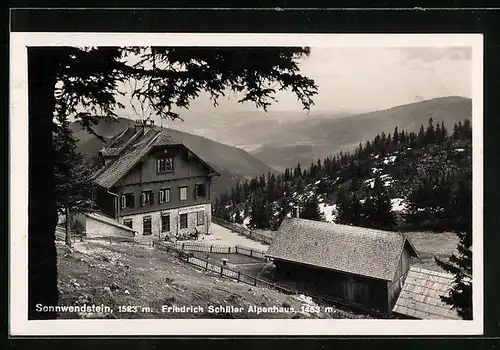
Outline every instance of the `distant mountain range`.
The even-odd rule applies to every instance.
[[[403,105],[384,110],[360,114],[349,112],[312,112],[308,115],[304,112],[273,111],[266,113],[260,111],[232,113],[221,111],[208,115],[189,110],[182,115],[185,121],[163,121],[163,126],[168,127],[173,137],[184,141],[194,152],[198,153],[219,169],[223,175],[214,186],[214,190],[219,191],[230,186],[237,180],[295,167],[297,163],[307,166],[312,162],[342,151],[352,150],[360,143],[372,139],[374,135],[384,132],[388,133],[393,131],[395,126],[406,131],[416,131],[422,124],[426,125],[431,116],[435,122],[443,121],[450,130],[454,123],[466,119],[472,119],[472,100],[467,98],[450,96]],[[73,123],[71,127],[88,159],[98,152],[103,145],[103,141],[84,130],[80,124]],[[95,128],[99,134],[108,139],[135,122],[131,119],[119,118],[116,122],[100,122]]]
[[[239,135],[247,136],[245,143],[249,152],[261,161],[278,170],[283,170],[287,167],[291,168],[300,163],[307,166],[313,161],[324,158],[341,150],[346,151],[354,149],[361,142],[365,142],[372,139],[377,133],[392,132],[396,126],[407,131],[417,131],[421,124],[427,125],[429,118],[433,118],[436,123],[443,121],[447,127],[451,128],[455,122],[466,119],[472,119],[472,99],[453,96],[423,101],[399,106],[384,110],[341,117],[330,117],[313,115],[297,119],[288,120],[284,117],[282,123],[269,122],[266,127],[261,123],[250,122],[246,125],[236,127],[233,132]]]
[[[171,135],[175,139],[180,140],[184,143],[195,153],[199,155],[210,164],[220,171],[222,176],[214,183],[213,190],[216,194],[222,189],[230,187],[237,180],[260,175],[266,173],[276,171],[260,161],[243,150],[238,148],[226,145],[203,137],[172,129],[168,129]],[[75,137],[79,140],[79,145],[87,161],[88,161],[101,149],[105,142],[130,125],[134,124],[135,121],[124,118],[119,118],[115,121],[101,121],[93,128],[99,135],[103,136],[105,141],[101,140],[87,131],[79,124],[75,122],[71,123],[71,128]]]

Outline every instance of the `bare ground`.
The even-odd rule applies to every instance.
[[[60,300],[59,305],[106,305],[113,309],[113,313],[100,313],[80,314],[68,312],[59,314],[59,318],[245,318],[338,318],[338,311],[328,314],[322,311],[318,313],[301,313],[301,306],[306,305],[298,296],[285,294],[263,287],[255,287],[229,280],[197,269],[171,255],[153,248],[125,243],[112,243],[101,241],[76,242],[71,250],[58,242],[58,258]],[[162,312],[162,306],[201,306],[204,312]],[[208,307],[211,306],[223,306],[244,307],[241,313],[224,312],[210,313]],[[258,314],[247,310],[249,306],[255,307],[282,308],[276,312],[266,312]],[[295,312],[286,312],[289,308],[294,308]],[[352,314],[355,318],[364,316]]]

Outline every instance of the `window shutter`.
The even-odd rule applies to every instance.
[[[135,198],[134,194],[131,194],[129,200],[130,198],[130,206],[132,209],[135,205]]]
[[[170,202],[170,189],[166,189],[165,192],[165,202]]]
[[[126,197],[127,196],[123,195],[121,197],[121,209],[127,208],[126,207]]]
[[[146,200],[146,193],[143,192],[141,196],[142,198],[141,197],[142,201],[142,206],[145,206]]]
[[[157,159],[157,172],[158,172],[162,171],[160,169],[160,159]]]

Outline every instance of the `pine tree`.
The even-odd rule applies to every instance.
[[[300,217],[306,219],[318,221],[325,221],[325,217],[324,216],[321,212],[319,208],[319,203],[317,198],[318,197],[314,195],[306,201],[305,202],[302,207]]]
[[[92,194],[95,188],[92,179],[95,169],[84,163],[84,156],[78,151],[77,142],[72,133],[69,127],[69,122],[64,110],[60,110],[56,118],[58,122],[53,133],[53,141],[55,154],[54,163],[54,173],[56,188],[56,206],[59,213],[65,216],[65,241],[67,245],[71,245],[70,236],[70,224],[76,214],[90,212],[97,209],[95,203],[92,199]]]
[[[417,143],[416,145],[419,147],[421,147],[425,145],[425,130],[423,125],[421,125],[421,126],[418,133],[416,141]]]
[[[359,226],[363,226],[364,222],[363,212],[363,208],[359,199],[356,193],[356,191],[352,196],[350,205],[351,217],[351,223],[354,225]]]
[[[337,211],[336,218],[336,223],[341,224],[352,224],[352,219],[351,204],[346,191],[343,186],[340,186],[337,193],[336,204]]]
[[[367,227],[390,230],[394,228],[395,224],[395,218],[392,209],[391,201],[386,191],[380,178],[378,175],[375,179],[374,186],[369,198],[365,201],[366,207],[366,220],[363,220]]]
[[[459,242],[457,248],[457,253],[453,253],[447,261],[436,258],[436,263],[442,268],[455,276],[453,285],[448,294],[441,297],[443,301],[452,306],[463,319],[472,320],[472,195],[471,178],[470,173],[464,176],[459,180],[457,189],[453,192],[452,209],[454,216],[454,230],[459,238]]]

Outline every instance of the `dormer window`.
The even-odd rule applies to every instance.
[[[173,158],[169,157],[163,157],[161,158],[157,158],[157,173],[162,173],[173,172],[174,168],[173,167]]]

